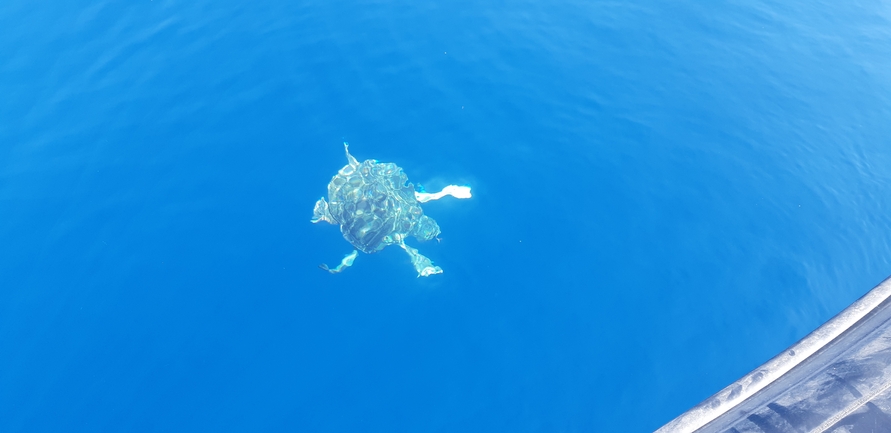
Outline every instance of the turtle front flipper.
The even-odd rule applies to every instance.
[[[344,257],[339,265],[332,269],[325,264],[319,265],[320,268],[329,272],[333,274],[341,272],[347,267],[352,266],[358,254],[358,250],[353,250],[352,252]]]
[[[415,197],[418,202],[423,203],[434,200],[437,200],[448,195],[461,199],[471,198],[471,188],[468,186],[448,185],[441,191],[437,193],[415,192]]]
[[[407,245],[400,240],[398,244],[403,249],[409,254],[412,264],[418,273],[418,277],[426,277],[430,275],[439,274],[444,271],[439,267],[432,264],[434,263],[428,258],[420,254],[417,250]]]

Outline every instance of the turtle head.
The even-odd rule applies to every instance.
[[[437,223],[431,218],[425,215],[422,215],[415,226],[412,235],[420,241],[427,241],[436,237],[440,233],[440,229]]]

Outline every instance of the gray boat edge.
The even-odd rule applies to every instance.
[[[838,314],[802,339],[762,365],[707,399],[658,429],[655,433],[693,433],[738,406],[806,360],[859,322],[891,297],[891,276]]]

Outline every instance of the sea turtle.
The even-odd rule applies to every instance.
[[[323,221],[340,226],[343,237],[357,249],[345,257],[337,267],[331,268],[323,264],[319,267],[332,273],[337,273],[352,265],[359,251],[370,254],[377,252],[390,245],[396,244],[408,253],[419,277],[442,273],[442,269],[434,265],[431,260],[403,242],[406,237],[413,236],[422,242],[435,238],[440,232],[438,224],[424,213],[419,204],[449,195],[459,198],[471,198],[470,187],[450,185],[438,193],[416,192],[401,168],[392,163],[380,163],[373,159],[360,163],[351,155],[345,141],[344,145],[348,162],[328,184],[328,201],[323,197],[316,202],[312,222],[317,223]]]

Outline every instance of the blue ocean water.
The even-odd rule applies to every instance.
[[[282,2],[173,1],[42,3],[13,0],[0,3],[0,294],[0,432],[75,431],[307,431],[463,432],[652,431],[804,336],[891,273],[891,9],[887,2],[729,1],[410,2],[406,1]],[[345,159],[342,141],[347,140],[355,157],[398,163],[413,181],[433,190],[453,182],[473,186],[472,200],[443,199],[423,206],[442,228],[441,242],[412,243],[446,272],[420,279],[398,247],[357,258],[355,266],[336,276],[317,269],[319,263],[335,263],[352,249],[334,226],[309,224],[313,206]]]

